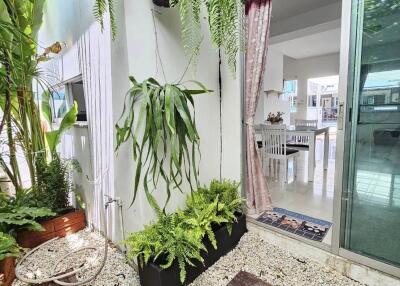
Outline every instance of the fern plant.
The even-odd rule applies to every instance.
[[[196,162],[196,155],[199,150],[199,135],[196,128],[195,117],[190,110],[194,108],[194,102],[193,95],[209,92],[200,82],[191,81],[201,88],[197,90],[190,90],[179,84],[169,84],[161,85],[155,79],[150,78],[141,83],[130,77],[132,87],[128,92],[121,118],[116,125],[117,141],[116,151],[124,143],[130,140],[133,147],[133,158],[137,163],[132,204],[136,198],[138,188],[142,178],[145,191],[149,192],[149,180],[156,187],[160,177],[166,182],[167,204],[171,195],[171,189],[176,188],[181,190],[181,184],[185,179],[193,189],[197,181],[198,168]],[[139,111],[135,110],[136,105],[140,105]]]
[[[128,249],[128,256],[132,259],[138,257],[140,268],[150,262],[154,262],[158,264],[163,268],[169,268],[176,260],[179,266],[181,283],[185,282],[187,265],[195,266],[195,262],[204,263],[201,252],[206,250],[203,240],[206,235],[215,249],[218,247],[213,230],[213,226],[225,223],[229,226],[231,222],[236,221],[232,217],[236,211],[242,211],[238,208],[241,204],[237,190],[238,184],[228,181],[213,181],[210,188],[202,188],[188,196],[186,204],[186,209],[172,214],[166,214],[158,205],[151,193],[146,191],[147,198],[157,215],[157,222],[149,226],[145,226],[143,231],[130,234],[127,240],[124,242]]]
[[[161,262],[160,267],[165,269],[170,267],[176,259],[180,270],[180,281],[183,283],[186,277],[186,264],[193,265],[195,260],[204,262],[201,254],[201,250],[207,250],[202,242],[203,232],[198,228],[185,228],[183,224],[182,218],[175,213],[167,215],[162,212],[159,215],[157,223],[146,227],[144,231],[132,234],[125,242],[129,250],[128,257],[133,258],[139,257],[139,263],[141,267],[150,261],[155,262],[158,260]]]
[[[116,38],[117,32],[115,15],[114,6],[114,0],[95,0],[94,6],[93,9],[93,13],[96,20],[100,25],[103,32],[104,28],[104,14],[109,13],[110,25],[113,40]]]
[[[178,6],[181,21],[182,41],[186,54],[192,57],[196,58],[199,52],[199,46],[202,39],[201,34],[201,5],[205,6],[208,18],[208,24],[211,36],[211,42],[215,48],[223,50],[227,58],[229,67],[233,73],[236,69],[236,61],[240,44],[240,38],[243,9],[243,5],[242,0],[170,0],[170,7]]]
[[[205,204],[203,199],[201,196],[197,196],[199,200],[196,200],[196,207],[194,207],[188,208],[186,212],[178,212],[187,228],[192,228],[197,229],[203,233],[206,234],[212,245],[217,250],[217,242],[212,227],[215,225],[219,225],[228,221],[225,217],[218,215],[218,195],[215,199],[214,202]],[[190,196],[189,201],[194,202],[193,197]],[[197,191],[194,195],[199,194]]]

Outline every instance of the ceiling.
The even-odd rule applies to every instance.
[[[297,38],[283,42],[275,44],[271,46],[281,51],[283,54],[296,59],[299,59],[317,56],[329,54],[336,53],[340,51],[340,36],[341,32],[339,27],[338,29],[334,29]]]
[[[341,2],[341,0],[273,0],[272,7],[272,22],[274,22],[286,19],[321,7],[338,2]]]

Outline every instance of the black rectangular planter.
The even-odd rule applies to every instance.
[[[247,230],[246,225],[246,217],[243,213],[237,216],[237,222],[232,225],[232,232],[230,236],[226,225],[221,227],[215,231],[215,235],[217,243],[217,249],[214,249],[210,242],[206,237],[204,240],[204,244],[208,252],[202,251],[202,256],[204,259],[204,265],[200,262],[195,262],[195,267],[188,265],[186,266],[187,276],[184,284],[181,283],[179,277],[180,270],[177,261],[175,260],[171,267],[167,269],[163,269],[157,264],[150,262],[142,268],[139,265],[139,273],[141,286],[174,286],[187,285],[194,281],[199,275],[211,266],[221,257],[225,255],[230,251],[235,248],[240,239]]]

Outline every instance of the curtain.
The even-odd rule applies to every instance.
[[[86,107],[89,136],[87,144],[89,144],[92,169],[92,177],[88,177],[92,187],[92,193],[86,197],[88,224],[99,230],[103,230],[104,208],[105,196],[114,197],[113,164],[113,136],[112,107],[111,52],[111,40],[109,28],[109,24],[105,22],[104,29],[102,32],[99,23],[95,22],[79,37],[78,46],[79,68],[82,75]],[[113,239],[113,223],[109,217],[108,226],[109,239]],[[104,17],[105,21],[107,21],[107,17]],[[111,213],[112,218],[115,214]]]
[[[271,4],[272,0],[250,0],[246,2],[246,26],[247,30],[245,64],[245,112],[246,134],[246,191],[247,205],[249,213],[258,213],[272,208],[271,199],[266,180],[263,173],[260,156],[257,150],[257,146],[254,129],[254,119],[259,97],[262,89],[268,44],[268,40],[271,16]]]

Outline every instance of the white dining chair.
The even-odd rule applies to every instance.
[[[309,143],[310,138],[307,136],[290,136],[288,139],[287,146],[294,149],[299,150],[308,150],[310,141]],[[296,119],[295,122],[295,127],[297,128],[301,127],[310,128],[315,128],[315,130],[318,126],[318,120],[310,120]]]
[[[299,119],[295,119],[295,126],[299,126],[308,127],[317,128],[318,126],[318,120],[307,120]]]
[[[288,180],[288,162],[291,158],[293,161],[294,173],[294,177],[298,176],[297,175],[297,158],[299,155],[299,151],[297,150],[287,148],[286,137],[286,125],[262,125],[262,148],[260,149],[262,153],[262,159],[264,171],[269,175],[271,168],[271,161],[272,163],[272,169],[275,176],[277,169],[278,168],[274,166],[279,162],[283,161],[284,177],[285,182],[289,181]]]

